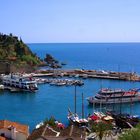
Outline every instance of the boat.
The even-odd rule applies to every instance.
[[[140,116],[127,114],[125,113],[121,113],[121,114],[117,112],[113,111],[107,111],[106,113],[114,118],[116,125],[121,128],[132,128],[136,126],[139,122],[140,120]]]
[[[67,65],[67,63],[66,62],[62,62],[61,65]]]
[[[83,92],[82,95],[82,117],[80,118],[76,112],[76,87],[75,90],[75,113],[74,113],[70,111],[72,110],[68,109],[68,116],[67,117],[70,123],[71,123],[78,126],[88,126],[88,121],[85,117],[84,119],[84,110],[83,97]]]
[[[78,115],[78,114],[71,112],[69,108],[68,111],[69,112],[67,117],[70,123],[71,123],[78,126],[87,126],[88,124],[88,120],[84,118],[80,118]]]
[[[55,86],[62,86],[66,85],[66,82],[59,82],[55,84],[57,85]]]
[[[4,85],[0,85],[0,90],[4,90]]]
[[[131,89],[127,91],[120,89],[110,89],[106,88],[108,89],[102,89],[93,97],[88,97],[87,100],[89,103],[90,104],[100,105],[101,104],[105,105],[110,104],[119,104],[124,103],[139,102],[140,100],[140,93],[139,91],[140,89]]]
[[[38,90],[37,83],[35,80],[30,77],[30,78],[25,77],[21,75],[15,74],[8,74],[10,75],[6,75],[2,76],[2,82],[5,86],[9,87],[13,87],[24,91],[29,91],[33,92],[37,90]]]
[[[37,129],[44,125],[44,122],[41,122],[34,127]]]

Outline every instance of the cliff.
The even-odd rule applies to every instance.
[[[27,45],[23,42],[21,38],[20,39],[16,36],[14,36],[11,34],[7,35],[3,34],[0,33],[0,60],[5,60],[9,62],[18,67],[22,66],[27,65],[35,66],[41,63],[41,60],[35,55],[37,54],[32,53],[32,52]]]

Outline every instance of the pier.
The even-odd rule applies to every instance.
[[[34,80],[37,84],[48,84],[52,86],[71,86],[75,85],[76,86],[80,86],[84,85],[84,82],[80,79],[74,79],[76,78],[80,78],[85,79],[90,78],[103,79],[120,80],[129,81],[140,82],[140,76],[134,72],[133,73],[129,72],[119,72],[100,70],[85,70],[81,69],[67,70],[54,69],[52,70],[38,70],[33,73],[28,73],[20,74],[22,73],[17,73],[17,75],[20,75],[23,79],[23,76],[26,80],[26,78],[30,81]],[[4,90],[9,90],[12,92],[21,91],[21,89],[17,88],[16,84],[15,86],[14,84],[12,88],[12,86],[7,87],[9,86],[4,87]],[[0,80],[1,81],[2,81],[2,77],[5,75],[1,75]],[[25,91],[24,89],[23,91]]]
[[[77,69],[73,70],[39,70],[32,74],[33,77],[42,77],[46,76],[57,77],[79,77],[84,79],[89,78],[93,78],[108,79],[117,80],[132,81],[136,81],[140,82],[140,76],[134,72],[119,72],[109,71],[99,70],[101,71],[97,70],[88,70]]]

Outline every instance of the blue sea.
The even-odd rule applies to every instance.
[[[46,54],[50,54],[54,57],[61,62],[64,62],[68,64],[62,69],[85,69],[108,70],[115,71],[132,72],[136,72],[140,75],[140,63],[139,59],[140,51],[140,43],[79,43],[62,43],[56,44],[58,43],[53,44],[45,43],[41,44],[37,43],[38,44],[27,44],[31,49],[35,53],[41,58],[43,59]],[[18,93],[0,92],[0,119],[6,119],[30,125],[30,132],[34,129],[36,124],[51,116],[55,116],[56,119],[61,121],[67,125],[68,124],[67,117],[68,108],[71,108],[72,111],[74,111],[74,86],[68,87],[58,87],[52,86],[45,84],[41,84],[43,85],[39,85],[39,90],[35,93]],[[121,88],[127,90],[131,88],[140,88],[140,83],[138,82],[119,81],[95,79],[82,79],[85,84],[81,87],[77,87],[77,111],[80,116],[81,114],[81,103],[82,99],[81,94],[84,93],[84,108],[85,116],[94,111],[94,109],[90,106],[88,106],[88,102],[86,101],[86,97],[95,95],[101,87],[108,88]],[[131,108],[129,104],[122,106],[122,111],[126,113],[131,113],[135,115],[140,115],[140,103],[136,103],[131,106]],[[119,111],[119,105],[114,108]],[[95,108],[95,110],[99,110],[99,108]]]

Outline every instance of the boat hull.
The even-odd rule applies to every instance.
[[[94,98],[89,98],[87,99],[90,105],[91,104],[99,105],[102,104],[104,105],[109,104],[122,104],[120,103],[125,104],[125,103],[128,104],[129,103],[140,102],[140,96],[138,96],[128,99],[123,98],[121,99],[114,99],[102,100],[98,100]]]

